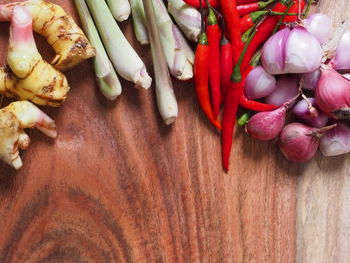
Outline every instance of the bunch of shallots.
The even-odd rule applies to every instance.
[[[324,14],[314,14],[309,17],[294,27],[286,27],[273,35],[266,41],[262,49],[261,66],[257,66],[249,73],[245,87],[245,95],[251,99],[264,99],[265,102],[280,107],[274,111],[260,112],[254,115],[246,124],[245,128],[247,133],[258,140],[271,140],[279,137],[279,147],[284,156],[289,160],[297,162],[304,162],[313,158],[319,146],[323,156],[334,156],[350,152],[350,128],[342,121],[350,119],[350,83],[346,75],[341,75],[350,69],[350,32],[343,26],[331,37],[332,20]],[[292,113],[292,123],[287,124],[286,115],[290,108]]]

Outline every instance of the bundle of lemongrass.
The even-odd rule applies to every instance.
[[[152,79],[147,72],[146,66],[125,37],[115,20],[120,22],[128,19],[131,13],[136,39],[143,45],[150,43],[154,68],[156,93],[159,111],[166,125],[174,122],[178,113],[178,108],[169,73],[180,80],[187,80],[193,77],[194,54],[182,33],[189,39],[196,42],[199,34],[201,17],[198,10],[185,4],[182,0],[168,0],[168,11],[162,0],[153,0],[149,1],[139,0],[74,0],[85,32],[96,50],[96,57],[93,61],[98,85],[103,95],[112,101],[121,94],[122,88],[117,73],[126,80],[133,82],[135,86],[147,89],[151,86]],[[182,31],[178,28],[170,17],[170,13]]]

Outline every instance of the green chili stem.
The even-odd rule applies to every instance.
[[[307,6],[303,15],[301,16],[304,18],[308,17],[311,9],[311,7],[313,0],[308,0],[307,5]]]
[[[277,24],[272,33],[272,35],[276,33],[278,30],[283,21],[286,16],[286,15],[290,9],[293,5],[295,3],[291,2],[289,4],[282,16],[279,20]]]
[[[251,116],[251,112],[247,112],[243,113],[238,119],[237,122],[238,126],[244,126],[249,120]]]
[[[256,30],[257,27],[265,16],[264,15],[252,28],[252,32],[251,34],[245,43],[243,50],[241,53],[237,63],[234,67],[232,77],[231,75],[231,80],[234,82],[239,82],[242,80],[241,69],[240,69],[242,62],[247,50],[250,43],[255,35],[257,31]]]

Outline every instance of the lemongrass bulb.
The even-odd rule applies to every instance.
[[[333,69],[325,67],[321,69],[321,74],[319,82],[316,91],[316,100],[317,104],[324,112],[329,114],[338,119],[350,119],[350,85],[349,81],[340,74]]]
[[[181,0],[168,0],[168,11],[173,17],[177,24],[181,29],[189,40],[197,41],[201,30],[201,16],[199,11],[195,8],[186,4],[186,3]]]
[[[284,77],[277,79],[276,83],[276,87],[274,91],[270,95],[265,98],[265,101],[270,104],[272,104],[276,106],[280,106],[287,102],[289,100],[296,96],[298,93],[298,80],[296,76],[286,76],[288,77]]]
[[[309,103],[304,99],[298,102],[293,108],[293,114],[295,115],[302,120],[307,124],[313,127],[319,128],[323,127],[327,124],[328,120],[328,116],[317,108],[315,98],[310,97],[312,98],[307,98],[311,105],[307,104]],[[312,111],[310,108],[310,105],[312,107]]]
[[[336,127],[326,132],[320,141],[320,149],[323,155],[326,156],[335,156],[348,153],[350,152],[350,130],[348,126],[342,123],[338,123]]]
[[[331,36],[332,32],[332,19],[327,15],[320,13],[316,13],[311,15],[303,21],[304,26],[311,34],[317,38],[321,45],[322,44],[323,44],[329,40]]]
[[[334,68],[334,69],[339,70],[350,69],[350,31],[346,31],[342,36],[337,48],[335,56],[333,61],[332,61]]]
[[[246,96],[250,99],[255,99],[262,98],[271,94],[274,90],[276,86],[276,81],[275,77],[266,72],[263,67],[259,66],[257,66],[248,74],[245,89]]]
[[[302,85],[303,83],[303,88],[308,90],[312,90],[312,91],[316,89],[320,76],[321,72],[320,69],[318,69],[312,72],[308,73],[306,73],[301,75]]]
[[[285,70],[284,68],[285,73],[305,73],[314,71],[320,67],[323,53],[319,41],[304,28],[302,27],[295,27],[290,33],[286,41],[285,46]]]
[[[284,65],[284,54],[285,44],[288,37],[291,31],[289,28],[284,28],[273,35],[266,41],[262,49],[262,54],[261,58],[262,64],[265,70],[270,74],[285,74]]]
[[[128,0],[106,0],[110,10],[116,20],[120,22],[127,20],[130,15],[131,11],[130,5]],[[104,0],[100,0],[102,1]]]

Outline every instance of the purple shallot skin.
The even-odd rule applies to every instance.
[[[311,105],[309,105],[307,101],[304,99],[301,100],[294,106],[292,111],[294,115],[295,115],[299,118],[304,122],[309,125],[316,128],[321,128],[325,126],[327,124],[328,120],[328,116],[319,109],[316,104],[316,99],[312,97],[308,98],[307,99]],[[311,112],[310,110],[310,106],[312,107]]]

